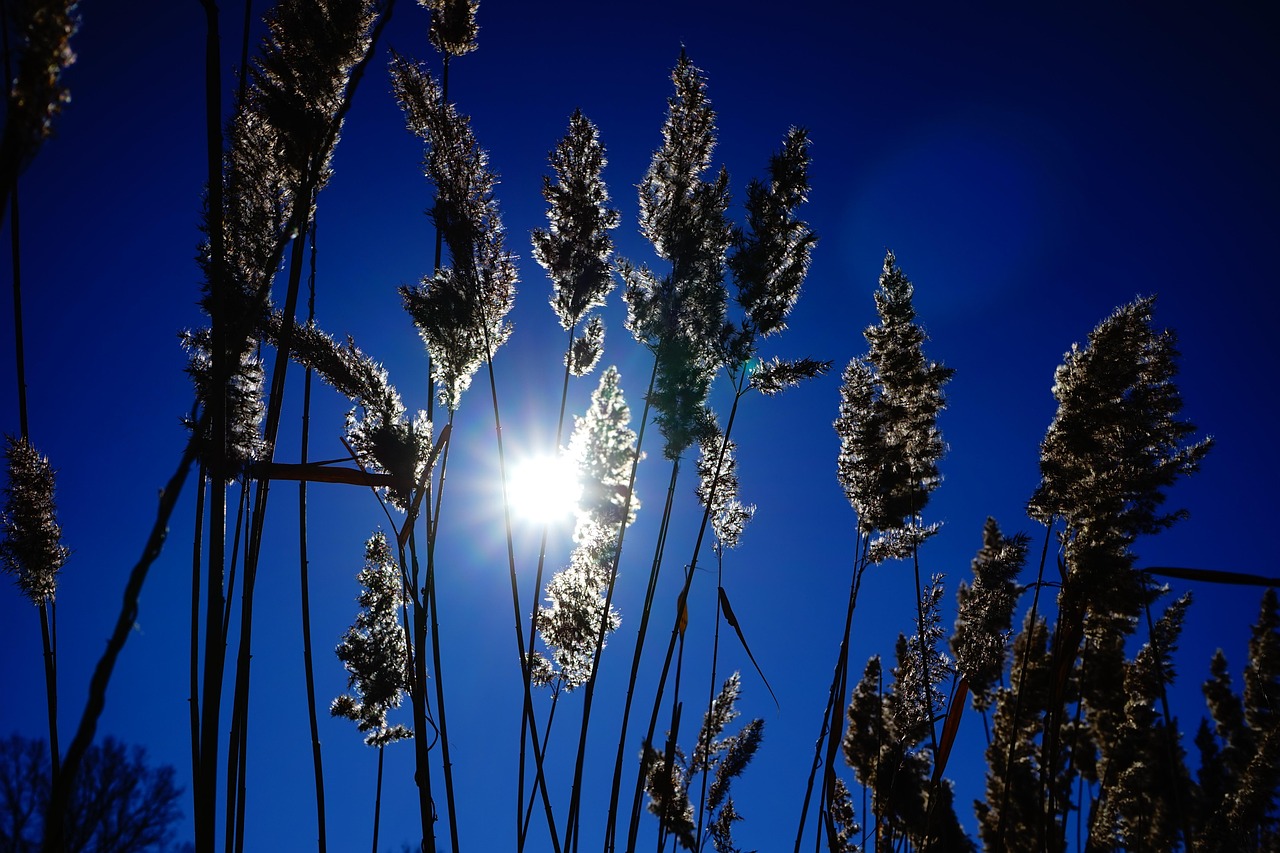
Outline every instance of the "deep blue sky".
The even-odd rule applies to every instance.
[[[924,553],[924,571],[947,573],[946,623],[987,517],[1042,538],[1023,508],[1037,481],[1037,446],[1053,414],[1052,375],[1064,352],[1116,306],[1142,294],[1159,294],[1157,322],[1179,331],[1186,416],[1218,440],[1201,473],[1171,494],[1191,519],[1138,547],[1142,563],[1277,573],[1268,545],[1277,476],[1272,399],[1280,143],[1280,29],[1259,4],[990,4],[738,3],[676,0],[532,3],[484,0],[478,51],[455,62],[451,91],[503,179],[497,193],[522,276],[512,339],[495,360],[507,445],[514,455],[550,445],[559,386],[561,334],[547,305],[548,279],[528,255],[528,232],[545,221],[539,189],[547,155],[577,107],[598,124],[611,159],[605,175],[622,216],[618,253],[639,262],[653,257],[637,230],[635,193],[664,119],[670,71],[682,46],[705,72],[736,200],[793,123],[813,136],[812,200],[804,212],[822,238],[789,332],[767,344],[763,354],[835,360],[834,374],[774,399],[748,398],[737,426],[743,499],[759,507],[741,549],[728,557],[726,585],[759,662],[782,700],[779,713],[735,643],[722,647],[722,667],[743,669],[745,715],[766,717],[765,744],[737,790],[740,844],[771,851],[791,842],[837,644],[852,557],[854,517],[834,478],[839,367],[866,348],[860,331],[875,319],[871,294],[887,247],[913,282],[930,355],[957,370],[940,424],[950,448],[928,517],[945,525]],[[196,253],[203,173],[203,11],[197,2],[84,3],[69,105],[22,184],[22,253],[32,439],[55,463],[66,543],[74,550],[58,591],[61,727],[66,744],[163,484],[180,455],[191,396],[176,332],[201,324]],[[405,131],[385,74],[386,47],[433,62],[423,10],[403,0],[352,110],[319,211],[318,323],[384,361],[411,408],[426,405],[422,348],[394,289],[430,270],[432,244],[419,141]],[[519,686],[487,391],[477,386],[461,405],[441,542],[441,629],[466,849],[510,848]],[[315,830],[301,670],[294,490],[276,489],[257,601],[248,848],[304,849]],[[113,682],[100,731],[137,743],[189,781],[186,691],[192,501],[188,490]],[[311,489],[314,642],[322,704],[345,688],[345,675],[330,651],[354,616],[363,540],[384,520],[367,493],[322,485]],[[607,786],[628,660],[668,470],[651,440],[638,487],[645,507],[627,539],[618,594],[624,624],[604,656],[588,786]],[[1180,657],[1176,712],[1191,733],[1204,709],[1198,687],[1218,646],[1239,672],[1259,590],[1197,586]],[[41,735],[45,721],[36,614],[12,588],[0,590],[0,731]],[[367,844],[376,757],[347,721],[322,720],[332,850]],[[869,572],[855,625],[854,670],[913,624],[913,582],[906,566],[887,565]],[[417,822],[410,747],[389,748],[382,837],[390,850],[413,838]],[[684,475],[657,600],[662,639],[697,521],[689,475]],[[622,328],[624,307],[614,292],[603,364],[617,364],[637,416],[650,360]],[[981,785],[982,721],[968,714],[951,768],[965,825]],[[687,678],[702,686],[716,586],[710,576],[694,584]],[[313,457],[337,457],[345,400],[322,390],[313,413]],[[0,430],[18,432],[10,312],[0,312]],[[537,532],[524,528],[516,543],[524,597],[530,594]],[[228,69],[238,55],[239,12],[225,9]],[[583,837],[590,848],[605,810],[600,799],[588,801]],[[279,458],[296,458],[297,390]],[[568,726],[552,749],[559,774],[570,768]],[[573,385],[570,410],[582,410],[596,377]],[[553,538],[553,564],[569,552],[564,532]],[[581,700],[561,700],[566,723]]]

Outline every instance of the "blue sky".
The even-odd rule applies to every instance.
[[[721,669],[743,670],[744,717],[765,717],[765,744],[737,790],[740,844],[769,851],[791,843],[840,632],[852,555],[854,517],[834,478],[839,368],[866,349],[860,331],[875,319],[872,292],[887,248],[914,283],[930,356],[956,369],[940,425],[950,448],[927,517],[944,525],[923,556],[925,571],[947,573],[945,626],[989,514],[1006,530],[1044,536],[1023,510],[1037,482],[1037,447],[1053,414],[1052,375],[1064,352],[1120,303],[1157,293],[1157,322],[1179,332],[1186,416],[1218,441],[1200,473],[1171,493],[1190,520],[1138,545],[1140,563],[1277,573],[1265,543],[1277,474],[1270,396],[1280,204],[1277,24],[1257,6],[957,4],[647,2],[482,3],[478,51],[454,63],[450,90],[502,178],[497,194],[521,274],[512,339],[494,361],[508,451],[517,456],[551,446],[561,371],[561,332],[546,302],[550,284],[529,253],[528,232],[546,221],[539,189],[547,155],[577,107],[598,125],[610,159],[604,176],[622,216],[617,253],[638,262],[653,259],[637,228],[635,188],[657,143],[680,47],[706,74],[736,206],[792,124],[811,131],[813,196],[804,213],[821,238],[789,331],[767,343],[763,354],[835,360],[833,374],[773,399],[748,398],[736,426],[743,499],[759,508],[740,549],[726,558],[726,587],[760,664],[782,701],[778,711],[737,645],[722,646]],[[176,333],[201,324],[196,253],[203,174],[203,10],[194,1],[84,5],[66,112],[21,184],[23,289],[32,439],[56,466],[65,542],[73,549],[58,595],[61,727],[66,744],[163,484],[180,455],[191,394]],[[465,848],[509,849],[520,696],[488,394],[478,383],[461,405],[441,541],[441,634]],[[356,98],[319,209],[318,323],[383,361],[411,409],[426,406],[425,358],[395,289],[430,271],[432,242],[420,142],[404,129],[380,56]],[[315,831],[301,667],[294,490],[276,490],[256,604],[248,849],[304,849]],[[189,484],[110,690],[101,731],[138,743],[188,781],[187,672],[192,492]],[[369,495],[338,486],[311,488],[313,635],[321,703],[343,690],[346,676],[330,651],[354,616],[362,543],[384,519]],[[617,601],[624,623],[605,653],[588,768],[588,790],[607,786],[624,683],[668,471],[651,442],[638,487],[645,508],[627,537]],[[1238,673],[1259,590],[1196,585],[1181,652],[1174,713],[1194,733],[1210,654],[1221,646]],[[0,732],[44,733],[38,620],[14,588],[0,590]],[[376,758],[347,721],[322,719],[332,850],[367,844]],[[910,569],[887,564],[868,573],[854,627],[854,667],[910,629],[915,609]],[[386,850],[412,840],[417,822],[410,747],[389,748],[382,835]],[[683,475],[656,609],[662,638],[698,522],[691,471]],[[626,333],[618,291],[608,304],[605,364],[616,364],[637,417],[650,358]],[[951,767],[964,823],[981,788],[982,721],[967,715]],[[716,586],[711,576],[694,582],[687,677],[703,685]],[[423,10],[402,0],[382,45],[434,63]],[[345,400],[326,390],[315,395],[313,457],[337,457]],[[12,346],[0,353],[0,430],[18,432]],[[538,530],[522,525],[515,541],[523,596],[530,596]],[[295,369],[280,459],[295,458],[300,372]],[[562,803],[572,746],[567,725],[552,746]],[[223,8],[227,69],[238,57],[239,12]],[[589,848],[605,809],[589,797],[582,832]],[[570,411],[583,410],[596,377],[572,385]],[[553,530],[551,564],[565,559],[571,543]],[[0,311],[0,340],[12,339],[12,315]],[[730,399],[721,383],[712,398],[723,415]],[[568,695],[557,714],[574,715],[580,699]]]

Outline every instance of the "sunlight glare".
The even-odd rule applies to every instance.
[[[542,524],[547,524],[565,520],[572,516],[582,492],[582,486],[576,464],[567,456],[560,454],[554,456],[542,455],[529,458],[518,464],[512,472],[509,483],[509,498],[513,515],[524,520]]]

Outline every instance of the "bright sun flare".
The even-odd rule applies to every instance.
[[[582,487],[576,464],[564,455],[543,455],[529,458],[518,464],[511,473],[508,494],[513,514],[520,518],[539,523],[549,523],[564,520],[571,516],[581,495]]]

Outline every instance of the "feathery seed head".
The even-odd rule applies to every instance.
[[[955,371],[927,360],[922,349],[927,336],[915,320],[911,284],[888,252],[875,299],[880,322],[864,331],[869,347],[868,356],[852,360],[844,372],[839,415],[835,427],[842,444],[836,473],[864,531],[892,531],[911,526],[942,479],[936,464],[946,448],[937,425],[937,416],[946,403],[942,388]]]
[[[460,56],[475,50],[478,31],[476,16],[478,10],[479,0],[418,0],[419,5],[431,11],[432,19],[428,35],[429,40],[436,49],[447,56]]]
[[[331,714],[356,721],[359,731],[368,733],[364,742],[375,747],[412,734],[402,726],[388,726],[386,716],[391,709],[399,706],[408,687],[408,645],[400,618],[400,610],[406,600],[400,568],[393,556],[385,535],[378,531],[367,542],[365,548],[365,564],[357,576],[363,588],[358,598],[361,610],[335,651],[349,673],[348,685],[356,695],[342,695],[331,704]]]
[[[57,586],[57,575],[69,556],[69,550],[61,544],[61,529],[56,519],[56,508],[54,500],[54,473],[47,457],[41,456],[25,437],[6,436],[5,456],[8,479],[5,489],[3,510],[0,514],[0,568],[16,576],[16,581],[25,596],[35,605],[54,600]]]
[[[426,141],[424,172],[436,189],[436,200],[430,214],[448,251],[450,266],[443,267],[417,285],[399,288],[405,305],[432,359],[441,404],[455,412],[474,372],[506,341],[512,329],[505,319],[514,301],[517,276],[513,255],[505,249],[504,232],[494,193],[497,177],[488,166],[488,155],[477,143],[468,119],[442,100],[440,90],[431,74],[423,67],[394,54],[391,67],[394,91],[412,131]]]
[[[619,224],[619,211],[608,207],[609,196],[601,175],[607,161],[596,127],[576,110],[565,135],[548,157],[556,175],[555,183],[544,177],[543,195],[548,204],[548,230],[536,229],[532,235],[534,259],[546,269],[553,284],[551,304],[564,330],[573,329],[593,307],[603,305],[605,298],[616,284],[609,261],[614,246],[608,232]]]
[[[1159,513],[1168,489],[1179,476],[1196,471],[1212,440],[1189,441],[1194,425],[1178,417],[1183,403],[1175,382],[1177,350],[1173,333],[1152,327],[1154,298],[1143,298],[1119,308],[1092,331],[1085,346],[1074,345],[1056,371],[1053,392],[1060,405],[1041,445],[1041,482],[1029,502],[1029,514],[1046,525],[1060,517],[1066,524],[1061,537],[1072,583],[1063,592],[1084,607],[1087,602],[1104,602],[1107,609],[1134,614],[1142,601],[1141,583],[1131,570],[1134,557],[1130,548],[1137,536],[1166,528],[1183,516],[1184,512]]]

